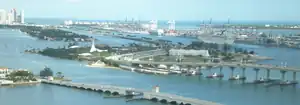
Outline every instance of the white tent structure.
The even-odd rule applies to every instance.
[[[96,48],[95,45],[94,41],[93,39],[90,51],[90,53],[95,52],[99,52],[108,51],[106,50],[101,50]]]

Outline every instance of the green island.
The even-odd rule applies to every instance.
[[[11,69],[4,67],[0,68],[3,70],[5,70],[5,72],[2,72],[2,74],[4,73],[5,76],[1,76],[0,82],[0,86],[8,86],[25,85],[30,85],[37,84],[41,83],[41,79],[45,79],[50,80],[48,79],[59,81],[72,81],[69,79],[65,78],[62,72],[58,72],[54,75],[52,70],[50,68],[46,67],[42,70],[40,71],[39,75],[36,75],[32,72],[28,70],[24,69]]]
[[[33,81],[37,81],[37,80],[32,72],[25,70],[16,70],[18,71],[13,71],[6,76],[7,78],[5,79],[13,81],[15,83],[25,83]]]
[[[34,26],[16,25],[1,25],[0,28],[4,28],[15,29],[19,30],[24,33],[32,37],[39,38],[37,39],[44,40],[56,41],[60,41],[71,42],[69,41],[76,42],[90,42],[94,39],[93,38],[85,35],[82,35],[75,33],[63,30],[53,26],[47,26],[43,27],[39,26]]]

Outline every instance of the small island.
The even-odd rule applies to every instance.
[[[2,75],[0,81],[0,85],[15,85],[32,84],[37,84],[41,82],[35,77],[33,73],[25,69],[20,69],[16,70],[7,68],[2,68],[0,69],[1,73],[0,74]]]
[[[41,70],[39,75],[34,75],[34,73],[26,69],[12,69],[4,67],[3,67],[1,68],[0,69],[0,86],[8,86],[25,85],[32,85],[41,83],[41,79],[50,79],[60,81],[72,81],[69,79],[65,78],[62,72],[57,72],[55,76],[50,68],[46,67],[42,70]]]
[[[74,42],[90,42],[94,39],[93,38],[86,35],[82,35],[72,32],[60,29],[59,27],[54,26],[36,25],[2,25],[0,28],[7,28],[19,30],[19,31],[24,33],[32,37],[38,38],[38,39],[42,40],[57,41]]]

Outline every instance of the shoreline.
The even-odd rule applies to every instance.
[[[90,64],[92,65],[86,64],[88,65],[84,65],[87,67],[96,68],[106,68],[117,69],[121,69],[123,68],[110,66],[104,65],[96,65]]]
[[[31,82],[17,82],[6,84],[0,84],[0,88],[3,87],[12,87],[26,85],[24,86],[32,85],[36,85],[41,83],[41,81],[33,81]]]

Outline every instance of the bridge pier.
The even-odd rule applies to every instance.
[[[179,71],[182,71],[182,66],[180,65],[178,65],[179,69]]]
[[[234,77],[234,73],[235,67],[230,67],[231,71],[231,75],[230,76],[231,78]]]
[[[296,78],[296,72],[293,72],[293,81],[297,81]]]
[[[246,68],[244,66],[242,69],[242,77],[246,77],[245,72]]]
[[[260,69],[258,68],[254,68],[255,74],[255,81],[259,80],[258,79],[258,74]]]
[[[192,67],[191,65],[187,65],[187,71],[190,72]]]
[[[267,69],[266,78],[268,80],[270,80],[270,69]]]
[[[222,71],[223,67],[221,66],[220,65],[219,73],[220,75],[223,74]]]
[[[285,79],[285,75],[286,71],[280,71],[281,73],[281,81],[284,81]]]
[[[172,71],[171,70],[170,67],[172,66],[170,65],[166,65],[167,67],[168,72]]]

